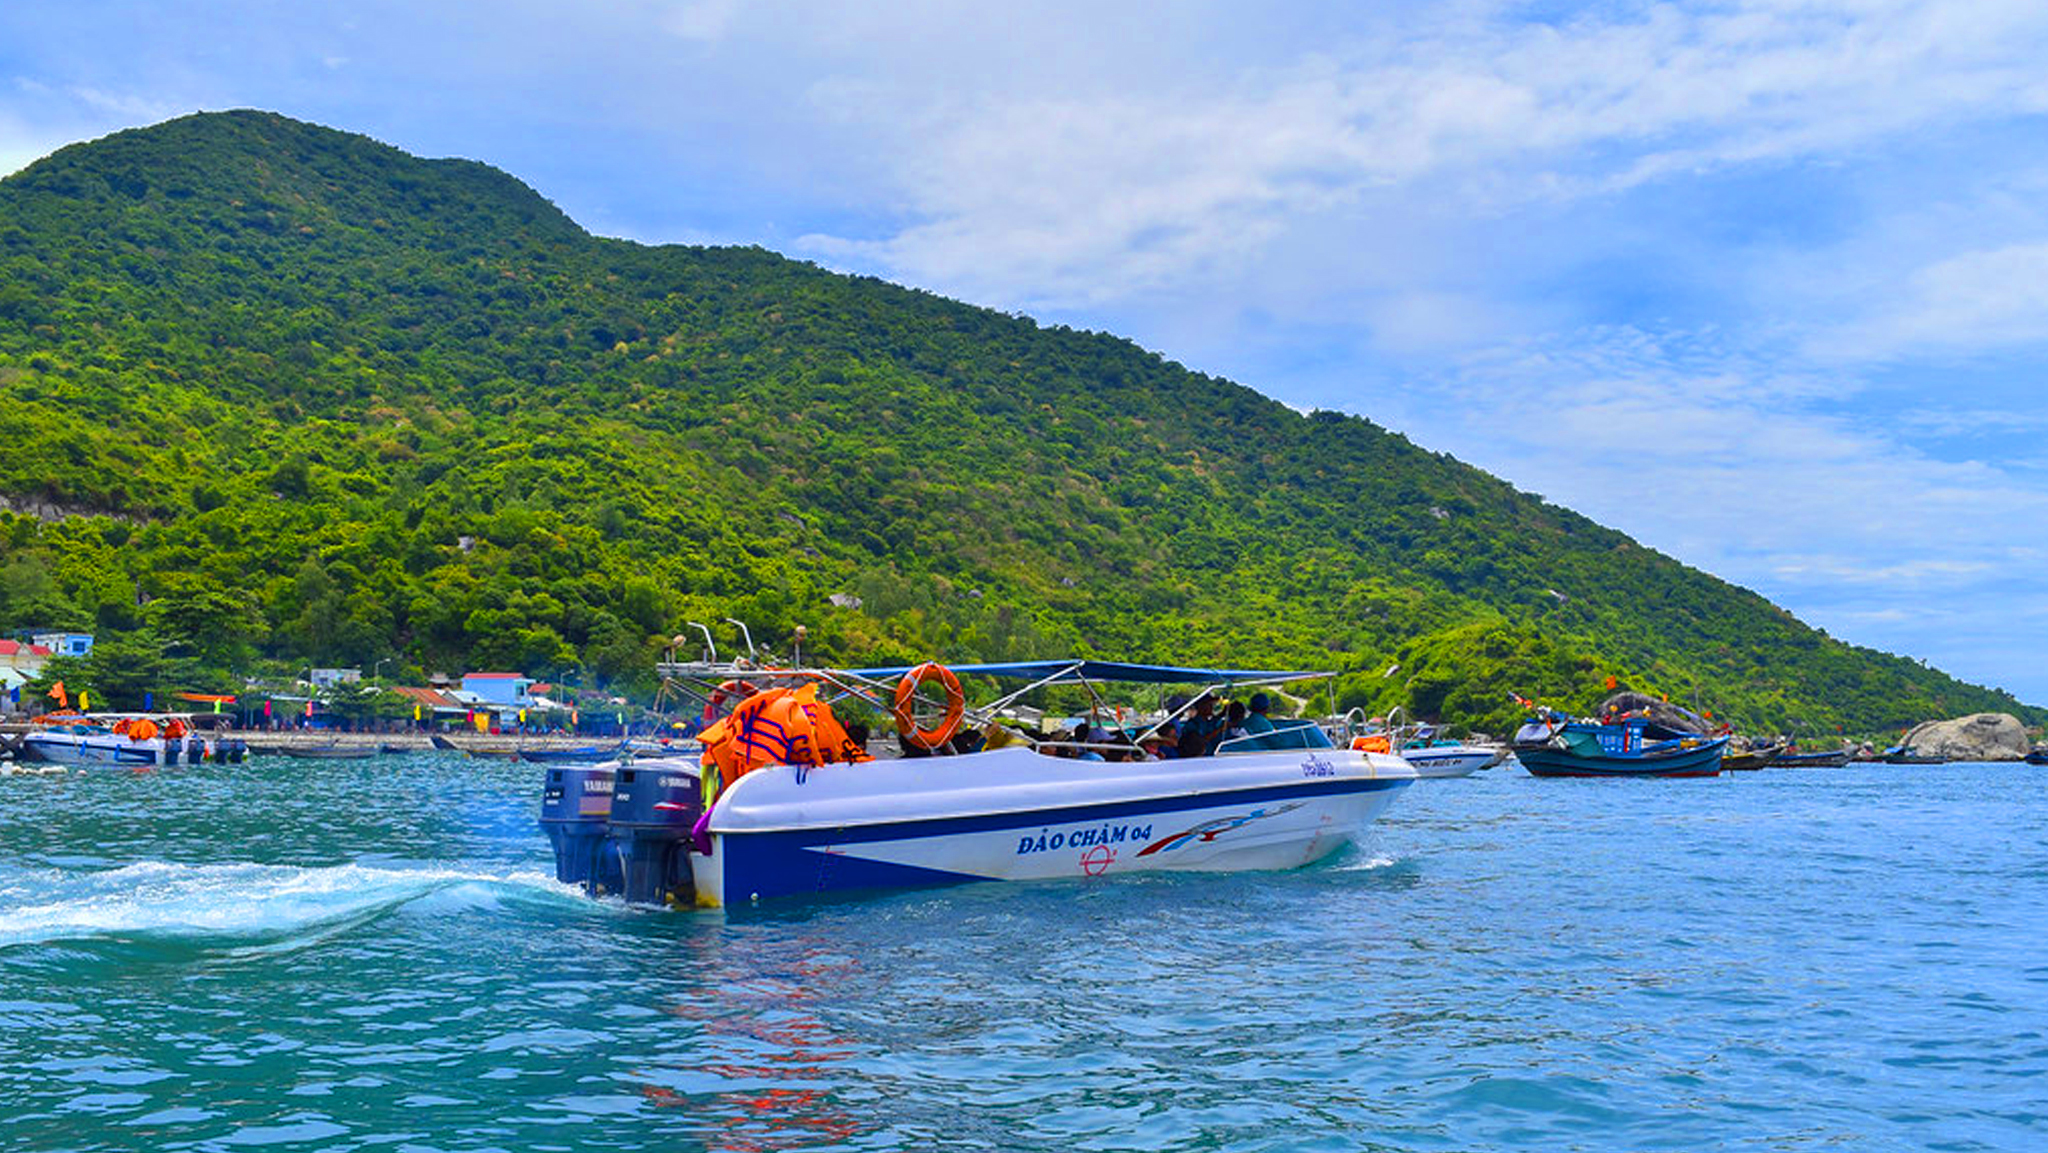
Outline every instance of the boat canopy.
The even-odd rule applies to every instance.
[[[1335,676],[1328,671],[1301,671],[1194,668],[1079,659],[948,665],[955,674],[1034,680],[1052,684],[1103,681],[1155,684],[1276,684]],[[852,675],[873,680],[896,679],[916,667],[909,665],[845,670]]]

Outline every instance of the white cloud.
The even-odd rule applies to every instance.
[[[727,35],[739,14],[740,5],[738,0],[686,0],[672,6],[663,17],[662,24],[669,33],[686,40],[708,42],[720,40]]]
[[[1753,0],[1696,11],[1665,4],[1557,25],[1518,23],[1503,14],[1460,8],[1411,28],[1352,38],[1259,69],[1207,71],[1204,84],[1134,88],[1108,83],[1055,94],[1000,80],[956,94],[882,77],[830,84],[835,104],[858,91],[860,114],[918,126],[881,142],[900,151],[898,170],[914,222],[883,237],[806,237],[812,252],[864,261],[915,281],[1003,304],[1096,304],[1196,277],[1221,279],[1288,229],[1324,227],[1373,190],[1399,186],[1426,200],[1454,199],[1476,212],[1504,212],[1533,200],[1587,197],[1730,165],[1837,154],[1876,139],[1984,118],[2048,111],[2048,82],[2037,63],[2048,49],[2048,7],[2008,1],[1972,5],[1967,19],[1933,0],[1845,3]],[[993,51],[985,42],[949,45],[968,57]]]
[[[1889,312],[1837,339],[1874,353],[1919,348],[1957,348],[1973,350],[2010,345],[2030,345],[2048,342],[2048,241],[1968,252],[1934,263],[1913,276],[1909,295]]]

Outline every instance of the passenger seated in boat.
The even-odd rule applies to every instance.
[[[1120,728],[1107,731],[1104,738],[1105,742],[1112,747],[1105,751],[1105,759],[1112,762],[1133,762],[1145,759],[1143,753],[1137,746],[1128,730]]]
[[[1177,747],[1179,756],[1185,758],[1202,757],[1210,754],[1223,735],[1223,719],[1215,715],[1215,697],[1206,691],[1195,701],[1191,714],[1180,723]]]
[[[1092,738],[1097,730],[1092,730],[1085,719],[1077,723],[1067,739],[1075,745],[1080,746],[1096,743]],[[1077,760],[1104,762],[1105,758],[1099,750],[1083,747],[1076,747],[1073,753]]]
[[[1271,702],[1266,693],[1253,693],[1249,701],[1247,715],[1243,718],[1242,727],[1245,733],[1255,739],[1243,743],[1240,748],[1267,749],[1276,747],[1266,736],[1275,731],[1275,726],[1268,716]]]
[[[1153,761],[1169,759],[1176,759],[1179,755],[1178,744],[1178,727],[1173,721],[1168,721],[1142,739],[1139,743],[1144,755],[1143,759]]]
[[[1223,741],[1244,737],[1248,735],[1245,726],[1248,710],[1243,702],[1231,701],[1227,706],[1222,737]]]

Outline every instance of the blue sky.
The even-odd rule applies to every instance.
[[[1721,0],[1715,3],[1048,3],[1016,7],[903,0],[886,5],[657,0],[154,4],[19,0],[0,8],[0,172],[73,141],[202,109],[259,107],[367,134],[423,155],[476,157],[522,177],[595,232],[651,242],[749,243],[1060,323],[1107,330],[1295,405],[1358,412],[1767,596],[1827,631],[2048,703],[2048,422],[2048,7],[2035,0]]]

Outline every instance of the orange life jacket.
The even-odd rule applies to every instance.
[[[796,689],[774,688],[753,695],[699,735],[704,747],[701,764],[707,803],[749,772],[770,765],[795,765],[811,767],[829,763],[846,763],[873,759],[850,739],[826,703],[817,700],[816,685],[806,684]]]

